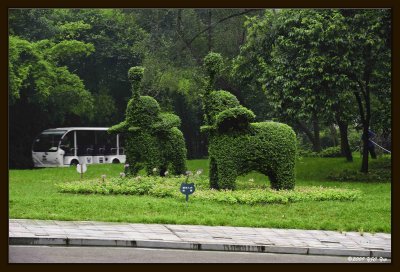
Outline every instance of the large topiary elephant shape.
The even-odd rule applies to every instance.
[[[132,98],[129,100],[126,111],[126,120],[108,129],[110,133],[123,133],[126,137],[126,161],[129,165],[126,169],[127,174],[131,174],[136,175],[141,168],[146,168],[147,174],[153,174],[155,169],[162,177],[169,168],[172,174],[183,174],[186,170],[186,150],[184,138],[182,133],[178,128],[180,125],[180,118],[174,114],[161,112],[158,102],[153,98],[149,96],[140,96],[140,86],[144,71],[143,67],[131,67],[128,72],[128,77],[132,85]]]
[[[285,124],[276,122],[252,122],[255,118],[254,112],[242,106],[234,95],[226,91],[214,91],[210,90],[215,81],[215,76],[221,66],[221,57],[216,53],[210,53],[204,60],[210,75],[210,88],[205,95],[203,101],[205,124],[200,130],[208,133],[209,143],[208,147],[210,168],[210,187],[216,189],[235,189],[235,182],[237,177],[254,170],[269,176],[272,189],[293,189],[295,185],[296,136],[292,128]]]

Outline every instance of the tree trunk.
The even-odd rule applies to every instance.
[[[339,145],[338,144],[338,140],[337,133],[335,126],[332,124],[329,126],[332,138],[333,144],[335,146]]]
[[[361,172],[366,173],[368,173],[368,162],[369,158],[368,139],[368,126],[363,125],[363,146],[362,159]]]
[[[306,135],[308,139],[309,139],[313,146],[313,151],[318,152],[321,150],[317,151],[315,150],[319,150],[317,148],[319,141],[319,130],[317,134],[317,140],[315,137],[315,130],[312,132],[303,122],[296,120],[296,124],[298,125],[299,129],[303,131]],[[320,145],[319,143],[319,147],[320,149]],[[317,142],[318,140],[318,144]]]
[[[370,106],[369,89],[368,85],[369,81],[367,80],[366,79],[365,90],[366,91],[356,92],[354,93],[357,101],[360,113],[362,123],[363,127],[363,134],[362,138],[363,142],[362,163],[360,171],[364,173],[368,173],[368,169],[369,151],[368,147],[369,139],[368,134],[370,119]],[[364,113],[364,109],[361,98],[360,93],[363,95],[365,103],[366,113],[365,115]]]
[[[348,140],[348,125],[347,123],[342,121],[338,121],[339,131],[340,131],[341,147],[341,154],[346,157],[347,161],[352,162],[353,160],[352,154],[351,151]]]
[[[319,153],[321,151],[320,134],[320,129],[318,121],[316,114],[313,114],[313,122],[312,120],[313,126],[313,135],[314,140],[313,145],[313,149],[314,151]]]

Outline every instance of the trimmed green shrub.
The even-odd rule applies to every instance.
[[[283,204],[306,201],[326,201],[330,200],[343,201],[352,201],[360,198],[361,193],[356,190],[316,187],[301,187],[294,190],[282,190],[278,191],[269,189],[252,188],[233,191],[231,190],[215,190],[207,188],[208,180],[200,176],[196,176],[190,182],[195,182],[196,190],[190,199],[205,201],[211,201],[232,204],[246,204],[250,205],[261,204]],[[169,197],[183,200],[184,196],[180,193],[179,188],[185,177],[160,177],[154,176],[142,177],[138,176],[133,178],[113,178],[103,181],[101,179],[93,180],[70,182],[57,185],[59,191],[64,193],[85,194],[94,194],[113,195],[117,194],[132,195],[147,195],[162,198]]]
[[[186,150],[184,138],[182,133],[178,128],[180,125],[180,119],[177,115],[170,113],[162,113],[158,102],[153,98],[149,96],[140,96],[140,82],[143,76],[144,69],[141,67],[132,67],[128,72],[128,77],[132,85],[132,98],[129,100],[126,111],[126,120],[108,129],[110,133],[122,133],[126,135],[126,141],[125,146],[126,152],[126,162],[129,166],[125,168],[126,174],[136,175],[141,169],[146,168],[146,172],[150,175],[156,173],[162,176],[170,168],[172,174],[181,174],[185,172],[186,168]]]
[[[251,121],[255,120],[255,116],[253,112],[242,106],[239,106],[225,110],[217,114],[215,118],[215,125],[218,130],[222,132],[230,130],[240,130],[247,129],[249,126]]]
[[[223,67],[223,60],[222,56],[219,53],[211,52],[206,55],[204,59],[204,63],[205,69],[206,69],[209,76],[209,89],[212,88],[213,84],[214,84],[216,75],[218,75],[221,71]]]
[[[283,189],[293,189],[295,184],[295,172],[294,172],[296,152],[295,135],[292,129],[288,126],[284,124],[273,122],[263,122],[259,123],[250,123],[248,129],[241,131],[235,131],[221,132],[217,130],[209,132],[210,180],[210,187],[216,189],[235,189],[236,178],[249,172],[255,170],[268,176],[271,182],[271,187],[276,190]]]
[[[251,123],[255,118],[254,112],[242,106],[234,95],[226,91],[212,91],[215,77],[222,68],[222,58],[220,54],[211,52],[204,59],[204,64],[210,79],[210,87],[203,98],[204,121],[205,125],[201,127],[201,132],[207,132],[209,139],[208,149],[210,162],[209,170],[210,187],[214,189],[225,189],[234,190],[236,186],[236,178],[253,170],[258,171],[268,176],[271,182],[271,188],[276,190],[285,189],[294,189],[295,183],[295,168],[297,139],[293,129],[285,124],[274,122]]]

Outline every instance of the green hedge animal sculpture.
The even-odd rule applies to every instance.
[[[269,177],[272,189],[294,189],[295,179],[296,136],[292,128],[285,124],[276,122],[252,122],[255,118],[254,112],[242,106],[234,95],[226,91],[211,91],[210,88],[205,95],[203,101],[205,124],[200,130],[208,133],[209,144],[208,148],[210,168],[210,187],[216,189],[235,189],[236,178],[253,170],[263,173]],[[222,58],[216,53],[211,53],[205,57],[205,64],[210,76],[210,87],[214,85],[216,75],[221,66]]]
[[[164,176],[169,169],[171,174],[184,174],[186,170],[186,150],[184,138],[182,133],[178,128],[180,125],[180,118],[174,114],[161,112],[158,102],[153,98],[149,96],[140,96],[140,85],[144,70],[142,67],[131,67],[128,72],[128,77],[132,85],[132,98],[129,100],[126,111],[126,120],[108,129],[110,133],[123,133],[126,137],[126,142],[125,146],[126,152],[126,162],[129,166],[125,168],[126,174],[136,175],[144,167],[148,175],[153,174]]]

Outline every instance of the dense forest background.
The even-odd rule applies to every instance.
[[[360,147],[361,135],[371,129],[376,133],[376,142],[391,150],[391,10],[282,9],[39,9],[10,9],[9,15],[9,168],[32,168],[31,145],[36,135],[46,128],[70,126],[111,126],[123,120],[127,102],[131,95],[127,72],[131,66],[144,65],[143,95],[150,95],[158,101],[164,110],[174,112],[180,116],[189,159],[207,157],[207,138],[199,132],[203,121],[202,96],[207,86],[207,78],[202,59],[211,51],[220,53],[224,60],[223,69],[216,82],[216,88],[227,90],[236,95],[241,103],[255,113],[258,121],[273,120],[288,123],[297,133],[301,154],[333,154],[337,152],[351,162],[353,152]],[[360,149],[364,156],[362,171],[368,172],[367,142],[365,138]]]

